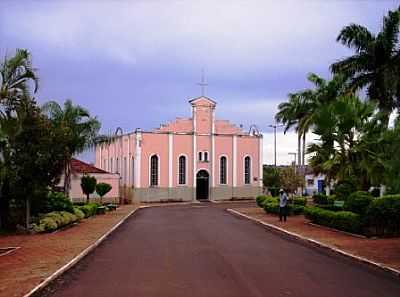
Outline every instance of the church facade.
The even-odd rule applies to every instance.
[[[139,129],[131,133],[115,136],[111,142],[96,145],[96,167],[100,168],[109,172],[120,174],[120,186],[129,192],[132,199],[143,202],[172,201],[192,201],[205,199],[213,201],[252,198],[261,193],[262,185],[262,140],[262,136],[256,129],[247,132],[225,120],[219,120],[215,118],[216,102],[204,96],[189,101],[192,109],[192,118],[178,118],[174,121],[163,125],[152,131],[143,131]]]

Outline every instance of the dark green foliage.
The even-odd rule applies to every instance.
[[[72,213],[74,213],[73,204],[70,199],[66,197],[64,193],[58,192],[49,192],[47,196],[47,199],[43,199],[41,202],[42,208],[41,206],[40,212],[43,213],[48,213],[54,211],[66,211]]]
[[[279,193],[280,187],[268,187],[268,191],[270,192],[273,197],[275,197],[279,195]]]
[[[82,206],[77,207],[84,213],[85,217],[85,218],[96,215],[97,213],[98,204],[94,203],[90,203]]]
[[[278,201],[277,198],[272,197],[270,196],[264,195],[260,195],[256,197],[256,202],[259,207],[264,207],[264,205],[265,203],[276,202]]]
[[[305,207],[304,212],[305,216],[312,222],[318,224],[326,226],[353,233],[362,233],[362,221],[360,215],[347,211],[338,211],[336,212],[315,207]]]
[[[294,197],[293,202],[294,205],[306,206],[307,202],[307,199],[302,197]]]
[[[373,188],[371,192],[370,192],[373,197],[380,197],[380,189],[375,187],[376,188]]]
[[[328,198],[325,194],[319,193],[318,194],[314,194],[313,197],[313,202],[317,204],[325,205],[328,204]]]
[[[97,183],[95,189],[97,193],[101,198],[102,199],[107,193],[111,191],[112,187],[110,184],[106,183]]]
[[[278,214],[279,214],[279,203],[277,202],[268,202],[270,203],[265,203],[263,208],[267,213]],[[303,213],[304,206],[299,205],[287,204],[287,211],[288,215],[298,215],[302,213]]]
[[[328,206],[330,204],[334,204],[334,201],[339,199],[336,198],[336,195],[329,195],[327,198],[327,202]]]
[[[36,232],[50,232],[58,229],[62,227],[66,226],[79,220],[77,216],[76,215],[69,212],[63,211],[55,211],[51,212],[41,216],[37,222],[33,224],[33,230]]]
[[[332,211],[343,211],[343,207],[332,205],[334,204],[329,204],[323,205],[322,204],[318,205],[319,208]]]
[[[87,201],[85,202],[89,203],[89,195],[93,193],[95,191],[97,182],[96,178],[88,175],[84,175],[81,179],[81,188],[83,193],[87,196]]]
[[[337,200],[341,200],[346,201],[347,199],[350,195],[352,193],[355,191],[356,187],[355,183],[349,180],[343,180],[345,181],[340,181],[335,185],[334,190],[336,197]]]
[[[373,199],[372,195],[367,192],[359,191],[353,193],[349,196],[345,202],[344,207],[344,209],[361,215],[364,215],[369,205]]]
[[[280,178],[279,169],[276,168],[271,166],[264,166],[263,169],[263,183],[265,188],[266,186],[269,190],[270,188],[274,189],[278,189],[279,192],[280,182]],[[270,193],[274,196],[274,194]]]
[[[370,204],[366,212],[365,221],[369,228],[369,231],[378,235],[396,235],[400,234],[400,195],[388,195],[381,198],[375,198]]]

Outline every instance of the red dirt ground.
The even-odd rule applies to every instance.
[[[263,209],[256,207],[241,207],[239,208],[234,208],[236,211],[261,220],[267,223],[272,224],[281,228],[321,242],[338,248],[344,251],[366,258],[375,262],[381,263],[393,268],[400,270],[400,238],[382,238],[376,239],[360,238],[326,228],[321,226],[310,225],[308,220],[302,216],[294,216],[288,217],[288,221],[285,223],[279,221],[277,216],[266,214]]]
[[[0,236],[0,247],[20,246],[21,248],[9,254],[0,257],[0,296],[14,297],[21,296],[27,293],[52,273],[67,263],[99,238],[116,224],[131,211],[137,207],[137,205],[125,205],[120,207],[115,211],[106,214],[83,220],[77,225],[64,230],[48,234],[24,235],[14,235]]]

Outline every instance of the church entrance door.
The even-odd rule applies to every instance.
[[[207,171],[205,170],[201,170],[197,173],[196,178],[196,183],[197,181],[196,188],[196,199],[199,200],[207,200],[209,197],[209,175]]]

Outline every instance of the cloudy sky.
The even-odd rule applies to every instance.
[[[205,94],[218,102],[217,117],[230,120],[245,127],[255,123],[265,134],[265,163],[273,163],[273,138],[268,127],[272,122],[278,104],[286,99],[287,93],[308,87],[305,77],[310,71],[329,78],[329,65],[336,60],[351,53],[334,40],[343,26],[353,22],[365,25],[375,32],[380,28],[383,15],[398,5],[398,1],[370,0],[256,1],[249,0],[237,1],[161,1],[86,0],[30,1],[0,0],[0,55],[12,54],[15,48],[28,48],[32,53],[34,66],[38,68],[41,83],[37,98],[40,103],[50,100],[63,101],[69,97],[76,103],[86,107],[101,120],[104,133],[120,126],[125,131],[134,130],[137,126],[147,130],[155,127],[178,116],[189,116],[190,110],[187,100],[201,94],[196,82],[200,81],[201,69],[205,69],[206,79],[209,84]],[[293,133],[284,134],[278,132],[278,163],[287,164],[293,159],[287,153],[296,150],[296,139]]]

